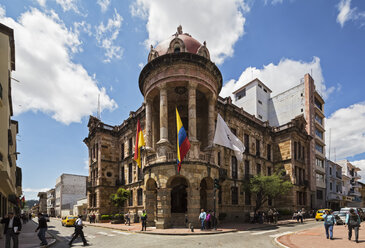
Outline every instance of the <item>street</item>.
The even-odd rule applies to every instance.
[[[274,247],[274,238],[282,234],[290,232],[294,232],[322,225],[324,223],[310,222],[302,224],[289,224],[276,227],[269,227],[259,230],[243,231],[232,233],[209,235],[180,236],[141,234],[126,232],[103,228],[88,226],[83,229],[86,238],[91,247],[128,247],[133,246],[133,248],[142,247],[202,247],[255,247],[259,248]],[[49,223],[49,232],[57,236],[57,242],[53,247],[59,248],[68,247],[68,243],[74,230],[74,227],[63,227],[60,220],[52,219]],[[72,246],[77,247],[82,246],[82,242],[79,237]]]

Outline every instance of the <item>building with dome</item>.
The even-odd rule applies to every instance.
[[[91,115],[88,123],[89,133],[84,141],[89,151],[88,210],[89,214],[95,214],[98,220],[101,215],[121,212],[110,201],[110,196],[121,186],[131,191],[131,197],[127,202],[123,212],[129,211],[136,221],[141,210],[146,208],[148,216],[148,225],[158,228],[167,228],[177,226],[184,226],[186,221],[198,227],[198,217],[201,208],[213,210],[214,206],[221,220],[231,220],[246,221],[255,205],[255,197],[242,186],[252,175],[259,174],[269,175],[279,168],[283,168],[294,186],[289,194],[281,199],[270,199],[263,208],[274,207],[291,211],[310,207],[310,195],[309,183],[312,179],[308,164],[308,154],[311,137],[305,129],[306,121],[303,115],[296,116],[283,125],[276,127],[270,126],[268,121],[263,121],[232,103],[232,99],[219,97],[223,79],[219,68],[211,61],[206,42],[201,43],[183,31],[180,25],[176,33],[150,50],[147,63],[140,73],[139,86],[144,101],[138,110],[130,112],[130,116],[121,125],[111,126]],[[216,118],[218,113],[222,116],[235,135],[242,140],[246,147],[242,162],[238,162],[232,150],[213,144]],[[176,162],[177,157],[176,144],[176,123],[175,108],[177,108],[191,144],[190,149],[182,164],[182,170],[178,172]],[[142,169],[139,168],[133,159],[137,123],[139,119],[145,138],[146,145],[142,153]],[[219,180],[221,187],[214,198],[214,178]],[[313,84],[310,75],[305,75],[305,80]],[[262,89],[269,90],[264,84],[256,80]]]

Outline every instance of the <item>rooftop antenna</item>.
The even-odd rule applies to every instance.
[[[331,129],[330,127],[329,134],[329,160],[331,160],[330,156],[331,152]]]
[[[335,157],[335,162],[336,160],[336,146],[334,149]]]
[[[97,117],[100,121],[101,120],[101,116],[100,101],[100,94],[98,94],[98,102]]]

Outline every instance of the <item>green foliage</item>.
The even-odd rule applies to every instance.
[[[116,220],[124,220],[124,214],[115,214],[114,216],[113,214],[113,219]]]
[[[111,194],[110,197],[111,202],[117,207],[119,208],[123,208],[125,203],[128,198],[129,200],[130,195],[130,191],[123,188],[119,188],[115,194]]]
[[[101,215],[101,220],[110,220],[112,217],[112,215]]]
[[[246,187],[253,193],[256,194],[256,204],[255,211],[259,210],[261,207],[269,198],[274,199],[280,196],[288,193],[292,186],[291,182],[283,178],[281,171],[276,173],[269,176],[257,175],[251,178],[249,183]]]

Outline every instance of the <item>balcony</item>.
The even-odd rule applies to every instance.
[[[351,189],[348,194],[350,196],[359,196],[360,198],[361,194],[361,193],[352,189]]]
[[[342,194],[335,192],[329,192],[328,196],[328,200],[342,200]]]

